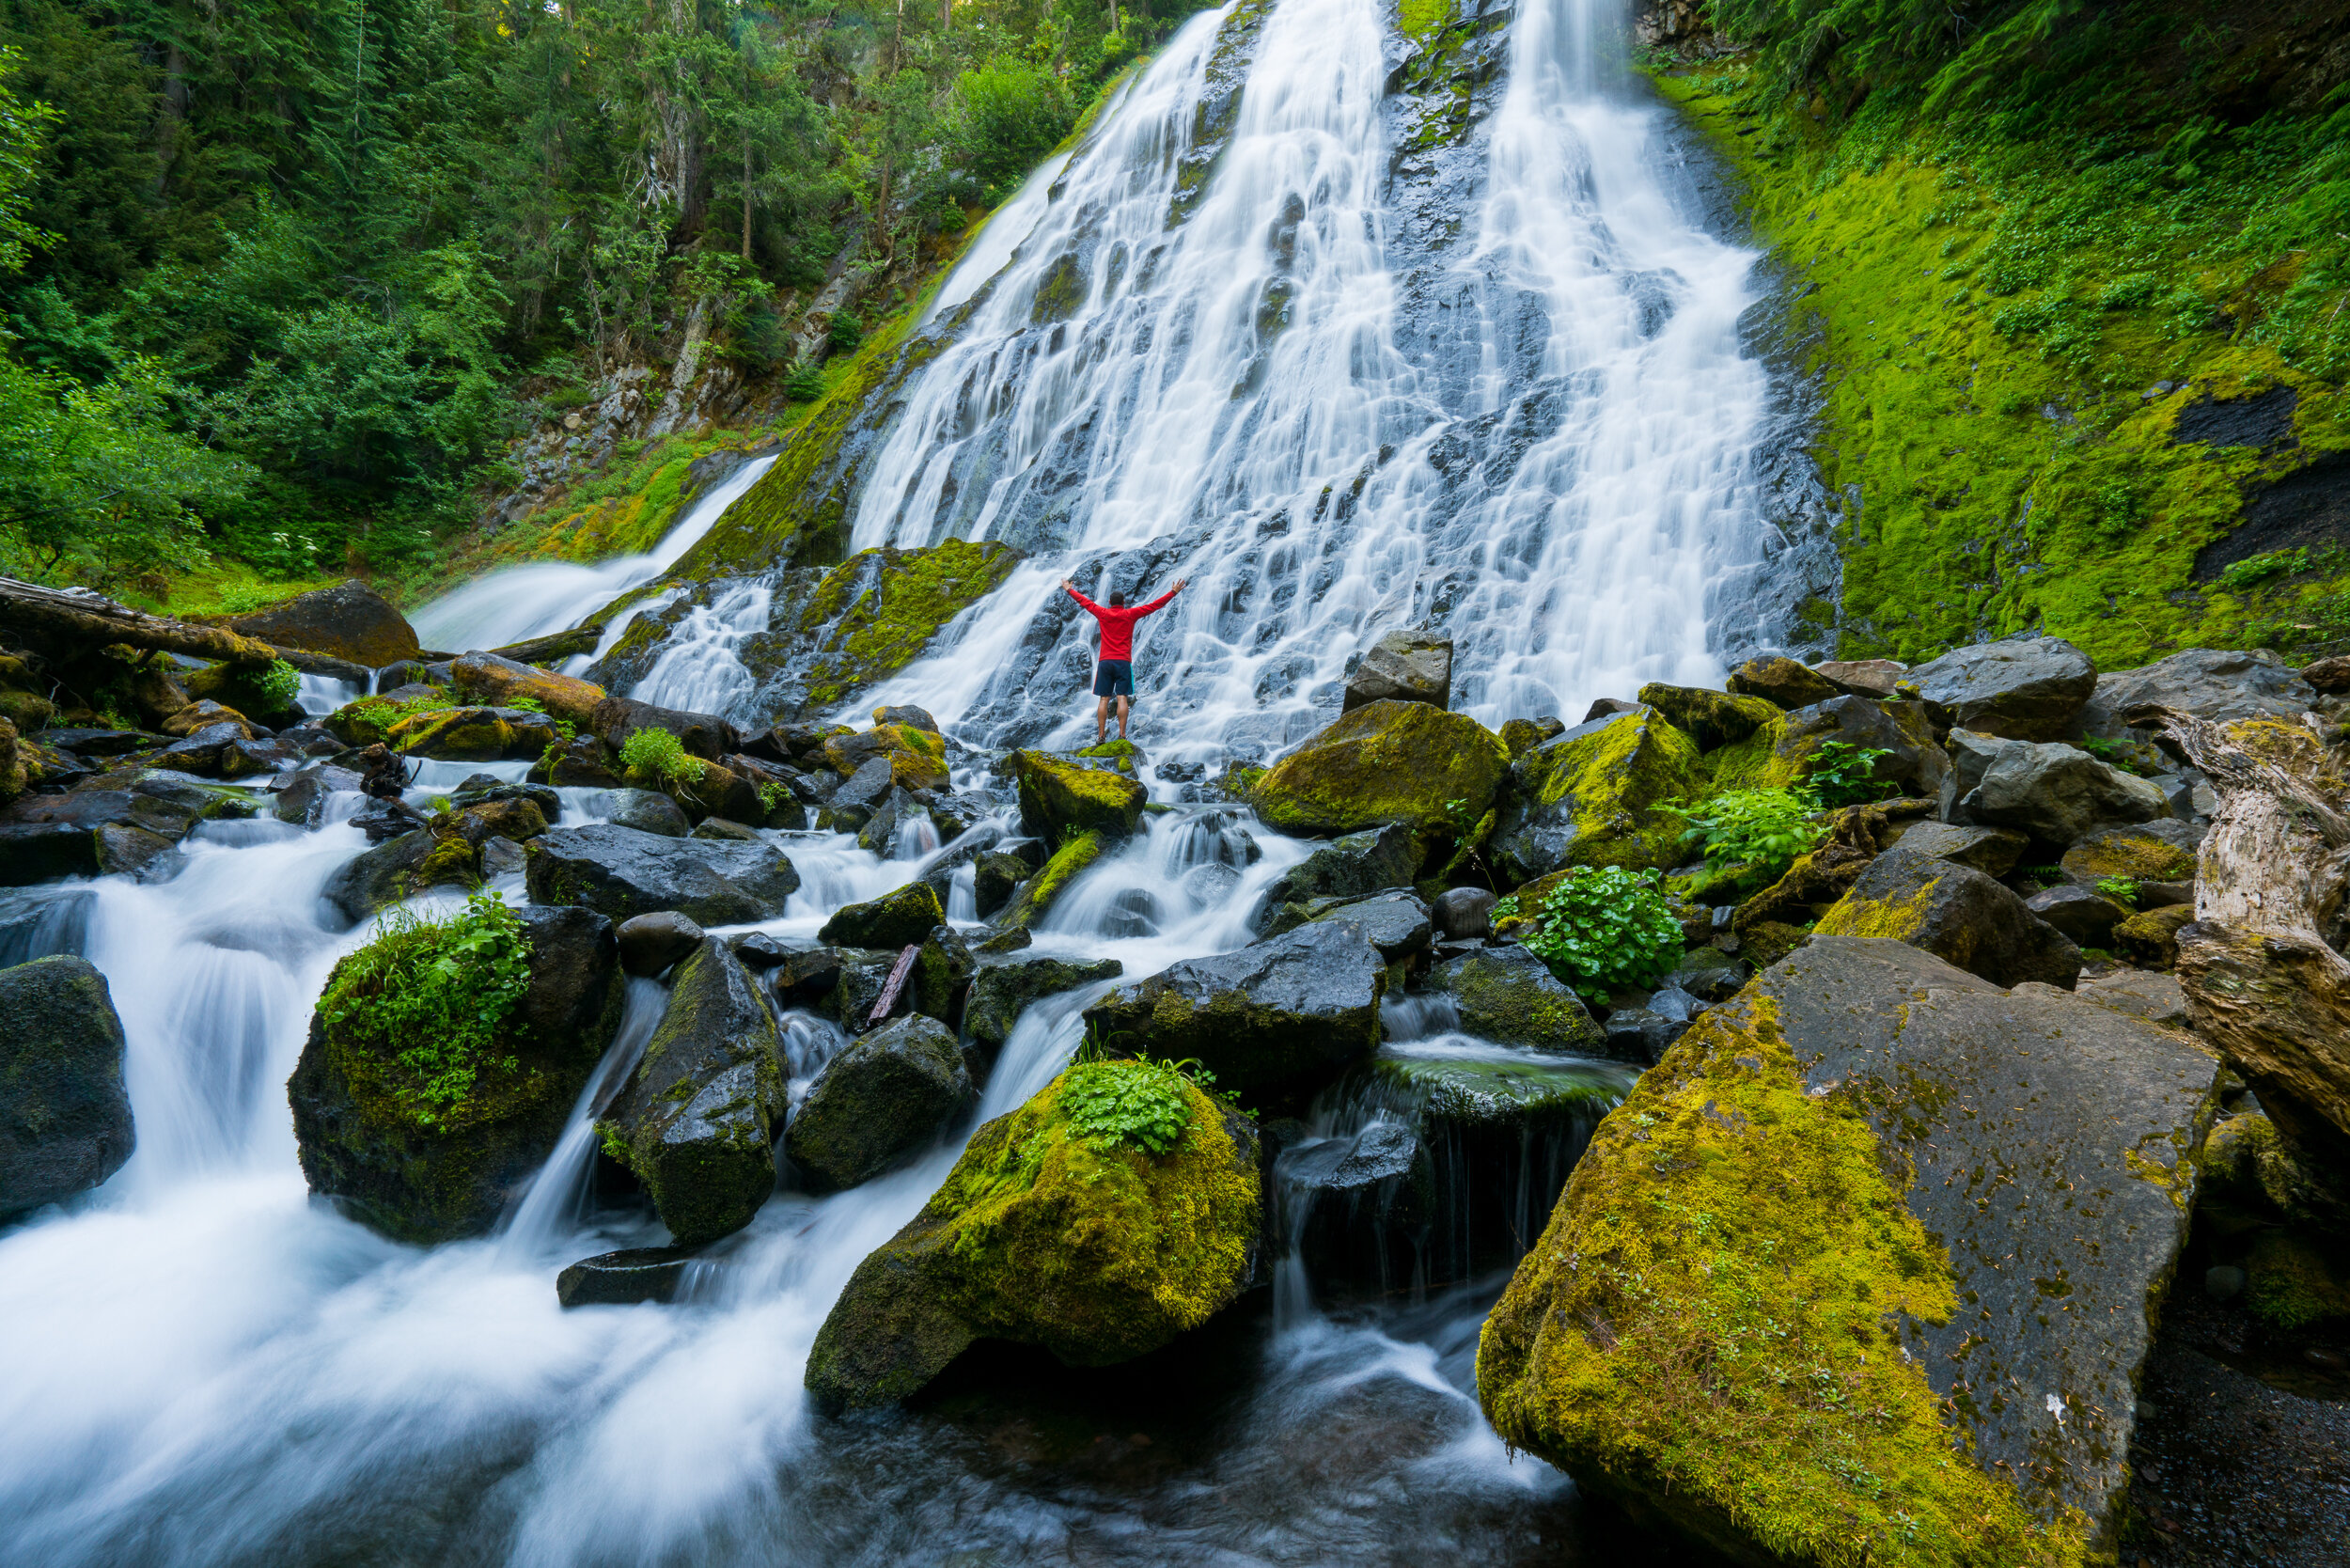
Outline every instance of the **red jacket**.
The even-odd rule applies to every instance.
[[[1164,606],[1176,595],[1174,589],[1149,603],[1138,606],[1112,607],[1097,604],[1073,588],[1069,588],[1070,595],[1100,622],[1101,637],[1100,658],[1104,661],[1131,661],[1133,629],[1136,621]]]

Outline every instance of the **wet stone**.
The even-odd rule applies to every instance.
[[[565,1268],[557,1277],[556,1289],[559,1303],[565,1309],[589,1306],[621,1306],[644,1303],[668,1304],[677,1298],[688,1266],[696,1256],[694,1249],[680,1247],[628,1248],[584,1259]]]

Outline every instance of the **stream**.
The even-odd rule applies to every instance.
[[[1583,1137],[1524,1151],[1507,1193],[1460,1196],[1463,1253],[1436,1271],[1402,1250],[1324,1280],[1292,1248],[1263,1289],[1187,1341],[1131,1366],[1080,1374],[1016,1350],[969,1356],[911,1408],[821,1419],[801,1387],[807,1349],[848,1275],[940,1184],[973,1125],[1021,1105],[1067,1063],[1097,986],[1029,1007],[988,1078],[977,1118],[913,1166],[829,1199],[783,1191],[696,1268],[678,1305],[558,1309],[554,1276],[585,1255],[666,1240],[645,1208],[595,1193],[588,1091],[546,1168],[493,1236],[425,1249],[391,1243],[306,1197],[284,1089],[329,969],[362,941],[319,897],[333,871],[365,847],[352,795],[310,832],[262,818],[199,827],[172,880],[55,883],[0,898],[0,964],[79,951],[105,972],[126,1029],[138,1152],[101,1190],[0,1232],[0,1560],[28,1564],[1283,1564],[1663,1560],[1655,1542],[1595,1536],[1571,1481],[1502,1448],[1474,1399],[1476,1336],[1512,1255],[1540,1227]],[[1385,92],[1389,47],[1377,0],[1279,0],[1253,46],[1229,146],[1177,226],[1181,142],[1216,85],[1223,10],[1188,22],[1073,153],[1040,171],[945,286],[932,320],[954,340],[910,387],[853,518],[856,546],[999,537],[1030,553],[1004,588],[958,619],[935,651],[850,705],[918,702],[970,748],[1091,738],[1080,639],[1052,585],[1079,563],[1133,551],[1194,584],[1140,637],[1141,726],[1154,800],[1179,800],[1168,765],[1277,749],[1327,722],[1346,658],[1378,629],[1431,617],[1455,635],[1454,706],[1485,721],[1559,712],[1653,681],[1713,682],[1730,650],[1771,635],[1739,598],[1771,545],[1752,450],[1766,421],[1769,378],[1739,340],[1754,256],[1707,227],[1672,152],[1667,117],[1605,61],[1623,8],[1602,0],[1528,0],[1509,28],[1510,67],[1493,111],[1451,161],[1474,163],[1469,202],[1448,237],[1419,233]],[[1233,866],[1206,808],[1179,804],[1067,892],[1036,933],[1035,953],[1120,958],[1129,979],[1246,943],[1259,895],[1313,847],[1250,824],[1262,856]],[[496,572],[416,613],[425,645],[462,651],[564,630],[661,576],[769,467],[761,459],[712,488],[648,556]],[[733,651],[769,620],[772,584],[746,578],[693,610],[630,696],[741,716],[756,689]],[[831,910],[912,881],[943,848],[924,823],[881,859],[841,834],[772,834],[804,879],[784,915],[755,929],[810,938]],[[1318,1105],[1296,1149],[1332,1154],[1382,1124],[1375,1095]],[[1491,1053],[1427,1009],[1389,1011],[1389,1053]],[[603,1076],[623,1074],[658,1020],[662,988],[636,980]],[[827,1021],[786,1017],[795,1100],[841,1038]],[[415,782],[420,802],[480,767],[433,762]],[[563,790],[563,824],[600,820],[599,792]],[[312,678],[305,698],[320,713],[357,693]],[[1620,1098],[1630,1072],[1594,1062],[1593,1081]]]

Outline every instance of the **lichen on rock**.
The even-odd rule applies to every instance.
[[[1316,734],[1269,770],[1251,791],[1251,801],[1268,824],[1298,835],[1334,835],[1390,824],[1404,825],[1424,839],[1460,836],[1491,808],[1510,764],[1501,739],[1469,717],[1419,702],[1381,699],[1356,708]]]
[[[1493,856],[1504,874],[1522,883],[1571,866],[1670,867],[1679,861],[1682,821],[1658,808],[1700,792],[1697,745],[1653,709],[1640,708],[1574,727],[1512,763],[1497,816]]]

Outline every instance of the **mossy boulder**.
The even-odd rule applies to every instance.
[[[1682,820],[1659,809],[1664,803],[1698,794],[1701,778],[1695,742],[1653,709],[1644,707],[1574,727],[1511,764],[1493,841],[1495,865],[1512,882],[1525,882],[1574,865],[1670,868],[1681,860]]]
[[[545,714],[523,709],[467,707],[432,709],[400,718],[384,731],[384,743],[399,754],[442,760],[484,761],[536,760],[559,739],[552,722]]]
[[[431,712],[446,711],[453,706],[447,698],[437,690],[419,687],[409,689],[406,696],[389,694],[357,698],[334,711],[323,722],[329,732],[352,748],[386,744],[392,729],[405,719]]]
[[[1745,740],[1780,716],[1780,707],[1764,698],[1653,682],[1640,688],[1637,701],[1654,709],[1695,742],[1700,751],[1710,751]]]
[[[784,1152],[813,1192],[848,1188],[877,1176],[928,1147],[972,1098],[972,1084],[952,1031],[935,1018],[917,1014],[894,1020],[855,1040],[827,1061],[786,1131]]]
[[[404,1053],[434,1042],[383,1037],[361,1020],[335,1022],[314,1012],[305,1048],[288,1085],[302,1168],[312,1192],[333,1198],[369,1226],[398,1240],[430,1244],[487,1232],[542,1165],[619,1024],[624,989],[611,921],[588,910],[525,907],[517,914],[528,949],[529,984],[477,1063],[473,1086],[454,1106],[432,1103]]]
[[[364,583],[353,578],[335,587],[296,595],[259,611],[231,619],[227,625],[242,635],[282,647],[300,649],[375,668],[418,657],[422,650],[414,630],[394,605]]]
[[[912,882],[874,901],[842,906],[829,917],[817,935],[820,942],[846,947],[896,949],[920,942],[946,917],[937,894],[927,883]]]
[[[1449,635],[1401,630],[1385,633],[1363,655],[1347,679],[1341,699],[1341,713],[1348,713],[1374,701],[1393,700],[1426,703],[1441,710],[1449,708],[1453,642]]]
[[[2078,976],[2082,961],[2076,945],[2026,909],[2023,900],[2003,885],[1965,866],[1897,847],[1876,857],[1849,890],[1816,924],[1818,934],[1892,939],[1924,950],[1999,986],[2036,981],[2070,988]]]
[[[701,1246],[744,1228],[775,1187],[775,1137],[787,1105],[776,1024],[760,986],[720,939],[706,937],[701,947],[678,966],[666,1010],[628,1085],[603,1124],[605,1148],[643,1182],[671,1236],[682,1247]]]
[[[1513,760],[1526,754],[1563,732],[1567,726],[1554,715],[1536,718],[1514,718],[1507,721],[1500,727],[1499,735],[1510,757]]]
[[[895,788],[931,791],[944,788],[950,779],[941,735],[909,725],[879,725],[866,731],[838,734],[825,741],[822,752],[826,764],[845,778],[855,775],[866,763],[879,757],[890,762],[890,781]]]
[[[134,1124],[125,1079],[127,1042],[104,976],[84,958],[58,955],[0,970],[0,1015],[8,1024],[0,1044],[0,1221],[48,1203],[60,1201],[100,1185],[120,1168],[136,1147]]]
[[[349,922],[356,923],[438,886],[470,889],[481,881],[478,846],[466,839],[455,823],[439,821],[378,844],[340,865],[327,879],[320,897]]]
[[[2176,965],[2179,950],[2178,938],[2181,929],[2194,920],[2193,904],[2174,904],[2155,908],[2132,915],[2114,928],[2113,940],[2117,949],[2141,966],[2170,971]]]
[[[303,722],[306,715],[292,698],[270,689],[264,678],[270,667],[223,662],[183,674],[180,685],[194,702],[212,701],[242,714],[251,715],[271,726],[280,729]]]
[[[1381,1030],[1379,1004],[1386,980],[1386,964],[1356,924],[1337,920],[1318,923],[1230,952],[1186,961],[1113,992],[1086,1011],[1086,1021],[1111,1050],[1173,1060],[1196,1058],[1214,1074],[1220,1089],[1244,1092],[1296,1087],[1329,1075],[1377,1048]]]
[[[1837,683],[1796,661],[1783,656],[1769,656],[1747,661],[1730,675],[1725,683],[1730,693],[1763,699],[1781,709],[1793,710],[1807,707],[1841,694]]]
[[[1034,1001],[1120,977],[1124,967],[1116,958],[1084,962],[1041,957],[981,964],[972,978],[964,1018],[964,1031],[989,1050],[999,1049],[1008,1040],[1022,1012]]]
[[[1050,846],[1061,846],[1072,835],[1103,829],[1120,835],[1131,834],[1136,827],[1149,792],[1140,783],[1118,768],[1114,760],[1087,761],[1063,754],[1024,750],[1015,752],[1009,762],[1017,785],[1023,831]]]
[[[1587,1055],[1605,1054],[1605,1035],[1572,988],[1559,981],[1540,958],[1520,945],[1472,951],[1436,965],[1424,981],[1427,991],[1451,999],[1461,1031],[1480,1039],[1548,1052]]]
[[[1109,830],[1098,829],[1076,834],[1062,844],[1038,871],[1016,888],[995,921],[1003,929],[1024,929],[1041,921],[1065,891],[1106,853],[1123,840]]]
[[[1419,701],[1380,699],[1350,711],[1271,768],[1250,791],[1250,801],[1266,823],[1283,832],[1307,836],[1339,835],[1390,824],[1405,826],[1423,839],[1462,837],[1492,808],[1510,763],[1501,740],[1475,720]]]
[[[609,695],[593,682],[542,669],[494,653],[471,652],[451,662],[450,682],[457,698],[493,707],[510,707],[518,698],[532,702],[549,715],[582,728],[591,725],[597,706]]]
[[[1092,746],[1080,748],[1070,755],[1091,760],[1108,760],[1120,771],[1136,776],[1148,760],[1139,747],[1130,741],[1123,739],[1111,739]]]
[[[980,1126],[942,1186],[914,1220],[861,1263],[825,1321],[809,1356],[806,1383],[820,1407],[837,1409],[893,1403],[916,1394],[969,1345],[983,1338],[1042,1346],[1073,1367],[1107,1367],[1144,1355],[1196,1328],[1238,1296],[1250,1278],[1261,1238],[1261,1183],[1254,1126],[1185,1082],[1180,1089],[1188,1121],[1175,1148],[1164,1154],[1073,1130],[1067,1094],[1092,1077],[1151,1069],[1102,1063],[1072,1068],[1021,1108]]]
[[[2090,886],[2108,877],[2139,882],[2192,882],[2197,874],[2201,832],[2190,824],[2170,817],[2138,823],[2119,823],[2092,831],[2065,851],[2059,865],[2069,880]]]
[[[677,911],[706,927],[752,922],[781,915],[800,878],[789,859],[768,843],[672,838],[609,823],[552,830],[526,845],[525,883],[534,902],[590,907],[618,920],[664,910]]]
[[[2247,1262],[2246,1306],[2257,1316],[2274,1327],[2289,1331],[2350,1317],[2350,1272],[2338,1243],[2295,1231],[2271,1231],[2256,1237]]]
[[[1267,890],[1258,919],[1260,924],[1275,911],[1292,904],[1309,904],[1318,900],[1360,898],[1391,888],[1411,886],[1420,863],[1414,834],[1403,826],[1390,826],[1344,836],[1317,850],[1274,881]]]
[[[2124,1496],[2137,1378],[2154,1338],[2154,1315],[2186,1237],[2197,1173],[2189,1155],[2209,1121],[2221,1078],[2218,1061],[2186,1037],[2043,985],[2002,990],[1900,943],[1822,935],[1699,1020],[1601,1127],[1480,1336],[1479,1396],[1503,1441],[1543,1456],[1647,1521],[1700,1540],[1737,1560],[1828,1565],[2078,1564],[2107,1560]]]

